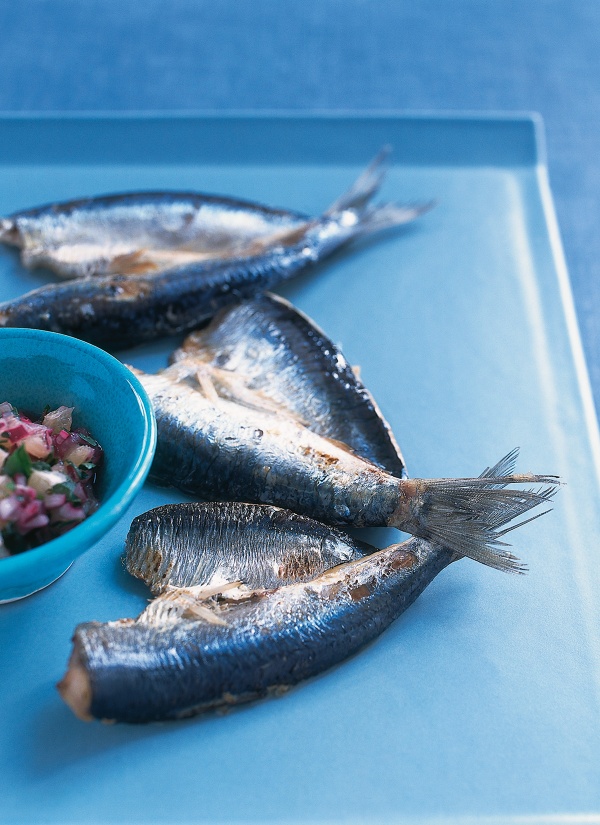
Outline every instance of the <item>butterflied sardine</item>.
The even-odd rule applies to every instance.
[[[321,260],[352,239],[407,222],[407,210],[391,205],[361,209],[348,209],[325,216],[298,235],[294,232],[293,245],[277,245],[258,255],[226,261],[199,262],[134,277],[111,275],[83,278],[60,284],[51,284],[34,290],[19,298],[0,304],[0,327],[26,327],[44,329],[75,336],[112,350],[163,336],[189,331],[210,318],[223,307],[255,296],[296,275],[309,265]]]
[[[111,274],[138,275],[213,259],[227,259],[256,256],[281,243],[289,245],[291,238],[300,236],[321,219],[294,212],[230,198],[194,193],[166,192],[140,192],[88,198],[43,206],[18,212],[0,220],[0,241],[22,248],[22,262],[29,267],[45,266],[65,278]],[[363,209],[379,188],[384,175],[387,151],[383,150],[346,193],[333,204],[326,214]],[[409,207],[404,211],[404,221],[412,220],[422,209]]]
[[[224,309],[206,328],[188,336],[182,347],[173,354],[172,362],[178,364],[179,377],[205,371],[222,396],[242,404],[262,404],[296,418],[319,435],[341,442],[359,455],[400,478],[404,473],[404,462],[398,446],[374,399],[358,378],[340,350],[313,322],[284,299],[266,294],[252,301]]]
[[[345,444],[318,434],[297,418],[264,403],[259,392],[232,400],[218,393],[219,376],[207,371],[195,373],[184,361],[178,361],[155,376],[135,371],[151,399],[157,420],[158,442],[151,473],[153,479],[205,499],[265,503],[283,507],[333,525],[395,527],[499,567],[515,567],[515,559],[497,547],[482,539],[497,527],[498,508],[510,508],[514,518],[552,495],[556,480],[553,476],[513,474],[517,451],[513,451],[492,469],[502,479],[490,481],[488,468],[480,478],[452,479],[399,479],[349,449]],[[535,492],[514,490],[506,486],[524,482],[548,484],[547,488]]]
[[[352,559],[312,578],[271,589],[237,587],[237,582],[210,587],[197,572],[186,550],[179,560],[180,548],[163,541],[155,521],[149,545],[140,536],[148,528],[141,523],[128,549],[128,565],[162,592],[136,620],[81,624],[76,630],[68,671],[58,689],[79,718],[129,722],[143,722],[187,717],[208,709],[237,704],[277,692],[321,672],[351,655],[377,636],[412,603],[437,574],[457,556],[450,549],[416,538],[364,556],[366,545],[289,514],[292,526],[286,526],[286,513],[281,511],[277,520],[269,510],[264,520],[249,518],[248,538],[250,563],[236,561],[245,530],[235,540],[229,577],[262,581],[269,563],[280,564],[294,549],[302,559],[308,547],[316,551],[320,535]],[[226,504],[221,509],[223,536],[217,540],[219,559],[225,555],[225,546],[236,530],[242,530],[244,515],[241,509],[229,519]],[[512,503],[500,502],[496,510],[496,540],[506,532],[515,512]],[[154,573],[156,538],[174,566],[165,578],[162,557]],[[214,510],[206,544],[217,534],[219,513]],[[489,482],[504,483],[493,468],[488,475]],[[261,530],[266,550],[264,560],[260,561]],[[201,547],[198,567],[206,563]],[[270,534],[281,531],[280,541]]]
[[[372,548],[336,529],[300,515],[273,506],[231,502],[169,504],[156,508],[135,518],[127,535],[125,562],[129,573],[143,580],[156,596],[172,588],[209,588],[238,581],[251,588],[272,588],[298,581],[308,580],[334,566],[372,552]]]

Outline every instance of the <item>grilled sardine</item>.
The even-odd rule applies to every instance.
[[[139,275],[214,259],[224,260],[258,255],[280,244],[289,245],[321,219],[299,213],[226,197],[182,192],[138,192],[88,198],[46,205],[21,211],[0,219],[0,241],[21,248],[23,264],[29,267],[48,267],[64,278],[114,274]],[[386,170],[387,150],[383,150],[346,193],[333,204],[326,214],[363,209],[379,188]],[[412,220],[421,211],[421,207],[407,207],[403,214],[403,221]]]
[[[283,690],[346,659],[380,634],[457,555],[447,548],[416,538],[378,551],[335,531],[283,511],[234,505],[208,506],[202,517],[210,530],[200,541],[197,570],[191,552],[170,542],[175,528],[174,511],[149,514],[138,523],[128,545],[128,567],[162,592],[136,620],[82,624],[75,630],[73,650],[67,673],[58,687],[63,697],[80,719],[131,722],[178,719],[210,709],[241,703]],[[293,553],[300,560],[310,551],[313,561],[324,538],[341,558],[349,554],[351,560],[305,580],[273,588],[244,586],[244,580],[260,584],[269,579],[268,566],[286,564]],[[223,577],[239,580],[217,584],[207,567],[206,549],[215,537]],[[499,502],[496,511],[496,540],[507,532],[515,511],[512,503]],[[177,524],[187,533],[188,506]],[[503,484],[493,468],[488,474],[489,483]],[[168,536],[160,536],[160,522],[166,515]],[[239,559],[245,536],[247,541],[247,557]],[[230,561],[226,560],[228,541],[232,540]]]
[[[220,396],[251,406],[258,404],[293,417],[321,436],[341,442],[357,454],[400,478],[404,473],[404,461],[397,443],[371,394],[360,381],[340,350],[315,323],[282,298],[272,295],[263,295],[254,300],[224,309],[207,327],[188,336],[182,347],[173,353],[172,362],[179,365],[176,372],[181,380],[188,374],[197,375],[204,370]]]
[[[81,278],[60,284],[51,284],[34,290],[19,298],[0,304],[0,327],[23,327],[44,329],[75,336],[112,350],[168,335],[190,331],[209,319],[225,306],[251,298],[298,274],[308,266],[321,260],[354,238],[406,223],[407,210],[393,205],[349,209],[323,216],[319,221],[312,222],[300,233],[293,233],[287,245],[281,243],[253,256],[224,261],[196,262],[134,277],[120,274]]]
[[[359,527],[396,527],[497,567],[519,568],[513,556],[488,541],[497,525],[498,508],[510,508],[514,518],[552,496],[556,479],[550,475],[513,475],[517,451],[512,452],[479,478],[451,479],[399,479],[352,451],[347,445],[320,435],[296,417],[265,403],[259,392],[231,399],[218,393],[219,374],[213,376],[208,365],[204,371],[195,372],[184,359],[153,376],[134,370],[150,397],[157,419],[158,441],[150,478],[208,500],[245,501],[273,504],[333,525]],[[543,490],[525,491],[506,489],[510,485],[526,482],[549,485]],[[490,482],[489,472],[502,477]]]
[[[133,519],[126,541],[125,563],[130,574],[143,580],[156,596],[173,588],[212,588],[239,581],[249,588],[270,588],[310,579],[332,567],[359,557],[373,550],[369,545],[349,537],[341,531],[300,515],[273,506],[231,502],[165,504]]]

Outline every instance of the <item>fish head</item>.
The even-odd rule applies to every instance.
[[[21,246],[21,241],[19,229],[15,221],[9,218],[0,218],[0,242],[17,246]]]

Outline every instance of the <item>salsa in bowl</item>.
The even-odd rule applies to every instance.
[[[81,427],[73,427],[73,408],[62,406],[54,410],[46,408],[41,416],[27,414],[5,401],[0,403],[0,559],[31,549],[63,535],[98,509],[99,504],[95,491],[95,485],[103,458],[103,449],[89,431]]]
[[[156,439],[156,427],[150,401],[135,376],[119,361],[98,348],[74,338],[46,331],[23,329],[0,329],[0,428],[0,462],[0,484],[7,488],[0,495],[0,520],[4,548],[0,555],[0,602],[21,598],[45,587],[63,574],[78,556],[91,547],[115,523],[143,484],[152,460]],[[29,544],[27,525],[32,523],[42,541]],[[63,521],[70,522],[66,530]]]

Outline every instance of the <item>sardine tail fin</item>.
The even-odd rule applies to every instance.
[[[557,475],[513,474],[514,464],[518,451],[514,450],[502,459],[493,468],[488,468],[477,478],[447,479],[420,479],[404,482],[406,493],[391,525],[446,547],[461,556],[466,556],[494,568],[514,573],[525,573],[526,567],[507,548],[507,543],[501,540],[508,532],[548,512],[548,509],[515,524],[518,518],[538,506],[548,502],[553,498],[560,483]],[[535,484],[537,488],[517,489],[512,486],[519,484]]]
[[[358,213],[358,222],[355,228],[354,237],[365,236],[404,225],[413,221],[432,209],[436,204],[435,200],[421,203],[407,204],[388,203],[370,206]]]
[[[388,159],[391,153],[391,146],[384,146],[368,166],[345,192],[333,202],[323,216],[331,216],[349,209],[363,209],[380,188],[388,168]]]

